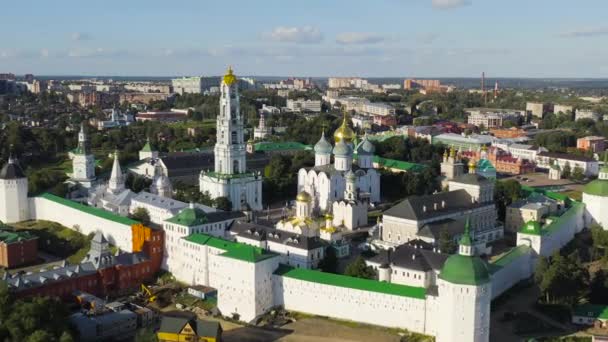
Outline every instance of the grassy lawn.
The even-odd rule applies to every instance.
[[[69,263],[74,264],[80,263],[84,259],[90,248],[90,244],[93,234],[85,236],[80,233],[54,222],[44,221],[25,221],[11,225],[18,230],[27,230],[32,234],[38,236],[39,240],[38,245],[39,249],[52,255],[62,258],[66,258]]]
[[[185,290],[176,296],[175,302],[183,305],[189,307],[196,307],[201,308],[207,311],[209,311],[216,307],[217,307],[217,297],[210,297],[203,300],[186,293]]]

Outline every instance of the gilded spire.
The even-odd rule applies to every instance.
[[[229,86],[236,82],[237,80],[236,76],[233,74],[233,70],[231,66],[229,66],[226,74],[224,75],[223,80],[224,83]]]

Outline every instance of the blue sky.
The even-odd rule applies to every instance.
[[[608,77],[608,1],[602,0],[284,0],[213,0],[129,0],[115,1],[32,0],[6,2],[1,7],[0,16],[3,32],[0,36],[0,72],[29,73],[44,75],[130,75],[153,76],[190,75],[218,75],[230,63],[240,75],[320,76],[459,77],[476,77],[484,70],[489,77]]]

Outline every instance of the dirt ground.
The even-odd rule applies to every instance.
[[[224,321],[220,321],[224,330],[223,339],[226,342],[265,342],[269,341],[292,342],[306,342],[310,341],[327,342],[367,341],[384,342],[396,342],[400,341],[400,336],[396,334],[381,328],[351,326],[338,322],[314,317],[312,318],[305,318],[293,323],[286,325],[280,329],[266,329],[254,327],[244,327],[231,322]]]

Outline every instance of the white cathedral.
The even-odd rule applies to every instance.
[[[356,222],[352,223],[352,218],[346,220],[340,208],[362,206],[367,207],[367,203],[380,202],[380,174],[373,166],[373,155],[375,151],[375,147],[366,134],[360,143],[354,144],[355,133],[348,125],[346,115],[341,125],[334,134],[335,146],[333,147],[327,140],[324,133],[314,147],[315,157],[315,166],[311,168],[303,168],[298,171],[298,192],[305,192],[311,195],[313,204],[313,211],[318,213],[322,211],[327,213],[332,212],[334,219],[334,225],[343,225],[352,228],[358,226]],[[352,187],[348,188],[348,177],[353,181]],[[357,157],[357,163],[353,163],[355,152]],[[333,155],[334,163],[330,163]]]
[[[260,173],[247,172],[246,163],[246,145],[244,139],[243,128],[244,124],[240,109],[238,82],[230,67],[227,74],[223,76],[221,83],[220,110],[217,120],[217,140],[214,151],[215,159],[215,171],[202,171],[200,175],[200,191],[209,193],[212,198],[225,197],[231,201],[233,210],[243,210],[249,208],[253,210],[262,210],[262,178]]]

